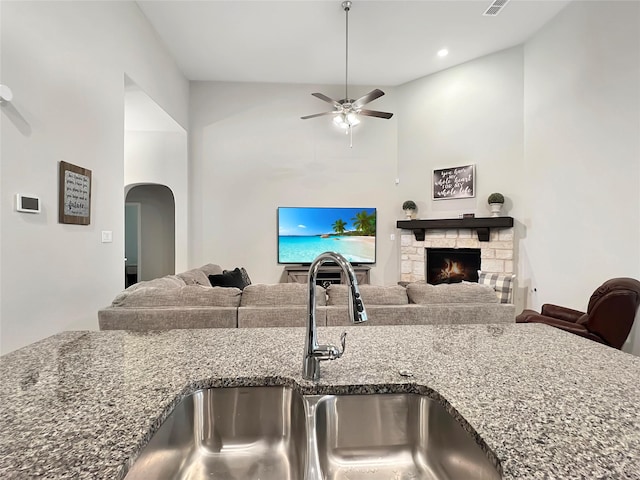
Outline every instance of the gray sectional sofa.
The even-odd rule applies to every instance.
[[[499,303],[495,291],[489,286],[466,282],[454,284],[442,284],[436,286],[424,283],[412,283],[405,286],[385,286],[361,285],[360,292],[370,320],[362,325],[454,324],[503,323],[515,323],[515,305]],[[327,326],[350,325],[347,305],[348,287],[344,285],[331,285],[327,290]]]
[[[117,295],[111,305],[98,311],[99,326],[101,330],[158,330],[182,328],[215,328],[301,326],[306,325],[308,293],[306,284],[292,283],[268,284],[250,284],[242,290],[234,287],[212,287],[207,276],[222,273],[221,267],[213,263],[185,272],[135,284]],[[515,322],[515,308],[513,304],[501,304],[491,286],[463,282],[458,284],[436,286],[416,283],[403,286],[386,286],[360,285],[360,291],[370,319],[364,325],[500,323]],[[344,285],[331,285],[326,291],[318,285],[316,299],[316,318],[319,326],[350,325],[347,308],[348,288]]]
[[[212,287],[207,276],[224,272],[219,265],[208,264],[185,272],[135,284],[118,294],[111,305],[98,311],[99,329],[104,330],[135,330],[140,331],[185,328],[225,328],[271,326],[305,326],[308,293],[306,284],[293,283],[268,285],[260,284],[249,285],[242,290],[232,287]],[[326,297],[323,289],[317,286],[317,319],[319,325],[326,325]]]

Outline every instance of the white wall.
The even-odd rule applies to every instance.
[[[538,292],[530,297],[529,304],[536,308],[542,303],[556,303],[581,310],[585,310],[591,293],[606,279],[622,276],[640,278],[640,72],[639,2],[573,2],[525,44],[525,122],[524,217],[526,236],[521,243],[521,278]],[[640,354],[640,335],[635,336],[635,353]]]
[[[187,135],[185,131],[177,132],[129,131],[125,131],[125,159],[124,182],[126,189],[137,184],[155,184],[167,186],[173,194],[175,202],[175,262],[171,269],[178,273],[187,270],[188,244],[187,240],[188,232],[188,176]],[[147,279],[147,273],[143,271],[143,276]]]
[[[333,206],[376,207],[378,231],[377,265],[372,271],[372,283],[393,284],[397,282],[398,260],[394,243],[390,239],[390,233],[396,233],[395,222],[402,212],[395,198],[396,156],[396,119],[367,118],[354,130],[352,150],[346,136],[336,130],[329,117],[301,120],[300,116],[330,110],[332,106],[311,96],[311,92],[321,92],[335,98],[342,98],[343,87],[302,85],[203,83],[191,84],[190,121],[190,184],[191,188],[190,265],[196,266],[209,262],[218,263],[227,268],[245,266],[253,282],[279,282],[284,267],[277,264],[276,210],[278,206]],[[369,105],[373,109],[395,112],[394,89],[381,87],[388,94]],[[358,97],[370,91],[372,87],[351,87],[352,96]]]
[[[400,194],[403,199],[413,199],[418,204],[419,218],[454,218],[463,213],[474,213],[478,216],[490,216],[487,196],[494,191],[504,193],[506,200],[502,213],[517,217],[522,208],[518,184],[522,167],[523,147],[522,115],[523,77],[523,53],[521,47],[514,47],[405,84],[398,88],[399,109],[398,130],[398,159],[400,178]],[[476,197],[469,199],[432,200],[432,169],[469,164],[476,164]]]
[[[0,27],[2,83],[12,87],[14,99],[11,105],[1,107],[1,218],[0,289],[2,301],[0,312],[0,351],[4,353],[60,331],[74,329],[97,329],[97,310],[108,304],[124,285],[123,265],[124,253],[124,177],[123,156],[124,134],[124,76],[128,75],[183,126],[187,126],[188,84],[136,5],[131,2],[3,2]],[[90,226],[63,225],[57,222],[57,172],[60,159],[90,169],[93,174]],[[13,195],[20,191],[41,196],[43,211],[40,215],[18,214],[13,208]],[[101,230],[113,230],[113,243],[101,244]]]

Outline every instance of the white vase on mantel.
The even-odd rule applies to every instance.
[[[499,217],[503,204],[501,203],[490,203],[491,217]]]
[[[410,220],[414,218],[415,216],[415,212],[417,212],[413,209],[406,209],[405,211],[404,209],[405,215],[407,220]]]

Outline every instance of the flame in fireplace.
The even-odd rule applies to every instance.
[[[478,278],[476,272],[480,269],[481,263],[481,253],[480,249],[463,248],[459,249],[453,248],[425,248],[425,261],[426,265],[425,272],[426,281],[431,284],[436,285],[442,283],[457,283],[463,281],[475,282]]]
[[[463,265],[459,262],[450,260],[449,258],[444,258],[444,264],[437,276],[438,280],[450,279],[453,278],[464,278],[464,272]]]

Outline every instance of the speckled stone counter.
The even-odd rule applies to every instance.
[[[410,391],[434,396],[478,435],[489,456],[498,459],[505,479],[640,479],[640,359],[541,324],[502,325],[348,327],[347,350],[341,360],[321,363],[322,379],[316,383],[301,379],[304,330],[299,328],[187,330],[145,333],[123,332],[64,332],[0,358],[0,479],[42,478],[120,479],[125,475],[129,465],[179,399],[201,387],[277,384],[291,385],[303,393],[388,392]],[[319,337],[322,343],[337,343],[342,328],[320,328]],[[415,374],[409,379],[398,374],[405,368]]]

